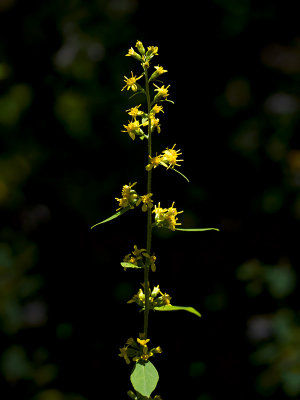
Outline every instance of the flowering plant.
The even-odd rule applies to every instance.
[[[156,65],[151,75],[149,74],[151,62],[158,54],[158,47],[150,46],[146,50],[141,42],[137,41],[135,49],[131,47],[126,55],[133,58],[139,62],[142,68],[140,76],[134,75],[132,71],[130,77],[124,77],[125,85],[122,89],[133,93],[131,97],[142,93],[145,97],[145,110],[141,110],[142,104],[137,105],[126,111],[130,118],[122,131],[129,136],[131,140],[139,139],[147,142],[147,150],[145,168],[147,175],[147,188],[146,193],[141,195],[137,193],[136,188],[137,182],[126,184],[122,187],[120,198],[115,198],[118,203],[118,207],[112,216],[96,224],[92,228],[118,217],[128,211],[141,206],[141,210],[147,214],[147,234],[145,248],[138,248],[136,244],[130,253],[126,255],[121,263],[124,270],[128,268],[139,269],[143,271],[143,285],[128,303],[136,303],[144,315],[144,321],[143,330],[136,339],[130,337],[120,351],[119,356],[123,358],[128,365],[133,361],[134,365],[130,378],[134,391],[128,391],[129,397],[136,400],[158,400],[162,398],[158,395],[151,397],[159,378],[157,370],[149,359],[162,352],[160,345],[149,349],[148,324],[150,311],[169,311],[184,310],[201,317],[200,313],[192,307],[172,305],[170,295],[162,292],[159,285],[150,288],[149,277],[150,271],[155,273],[157,257],[151,250],[152,234],[153,228],[166,229],[173,231],[194,231],[219,230],[214,228],[202,228],[196,229],[182,228],[178,216],[184,211],[178,211],[173,201],[169,208],[162,207],[160,203],[153,205],[152,180],[152,171],[160,165],[168,170],[175,171],[188,181],[186,177],[174,167],[180,167],[183,160],[178,158],[182,155],[180,150],[175,148],[175,144],[170,148],[166,148],[159,154],[153,155],[152,146],[152,135],[161,132],[160,120],[157,115],[164,112],[163,105],[167,103],[174,103],[169,98],[169,86],[160,85],[161,75],[167,72],[162,66]],[[140,84],[143,77],[144,85]]]

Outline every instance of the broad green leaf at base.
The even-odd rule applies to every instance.
[[[138,363],[137,362],[131,374],[130,379],[134,389],[138,392],[143,396],[149,397],[154,390],[157,384],[159,377],[158,373],[156,369],[152,363],[149,361],[144,364]]]
[[[163,305],[165,306],[158,307],[154,307],[154,310],[159,311],[176,311],[181,310],[189,312],[194,314],[199,317],[201,317],[201,315],[197,310],[192,307],[187,306],[179,306],[167,305]]]
[[[131,207],[128,206],[128,207],[123,208],[110,217],[102,221],[97,223],[90,228],[92,229],[97,226],[104,223],[109,222],[109,221],[114,219],[118,217],[123,214],[131,208]]]

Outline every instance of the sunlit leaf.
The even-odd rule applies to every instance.
[[[110,217],[100,222],[99,222],[91,227],[91,229],[92,229],[97,226],[104,223],[108,222],[118,217],[123,214],[131,208],[129,205],[128,207],[124,208],[123,208]]]
[[[174,168],[172,168],[170,169],[176,172],[180,175],[185,179],[188,181],[186,182],[190,182],[188,178],[183,174],[181,172]]]
[[[141,269],[142,267],[139,266],[131,263],[129,262],[122,262],[120,263],[121,265],[124,269],[129,268]]]
[[[159,377],[158,373],[156,369],[152,363],[149,361],[144,364],[138,363],[137,362],[130,377],[131,382],[135,390],[143,396],[149,397],[154,390],[157,384]]]
[[[201,315],[197,310],[192,307],[187,306],[179,306],[167,305],[163,305],[165,306],[155,307],[154,306],[154,310],[159,311],[179,311],[181,310],[189,312],[194,314],[199,317],[201,317]]]

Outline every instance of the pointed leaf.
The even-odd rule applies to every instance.
[[[209,231],[211,230],[220,231],[219,229],[215,228],[193,228],[189,229],[183,228],[175,228],[175,230],[180,231],[189,231],[193,232],[200,231]]]
[[[194,314],[199,317],[201,317],[201,315],[197,310],[192,307],[180,306],[166,305],[164,306],[158,307],[154,307],[154,310],[159,311],[176,311],[181,310],[189,312]]]
[[[169,166],[165,163],[162,161],[161,160],[159,164],[164,166],[166,169],[175,171],[176,172],[179,174],[189,182],[190,182],[188,178],[183,174],[181,172],[174,168],[169,168]]]
[[[156,369],[152,363],[149,361],[144,364],[138,363],[137,362],[130,377],[131,382],[135,390],[143,396],[149,397],[154,390],[157,384],[159,377],[158,373]]]
[[[142,267],[136,265],[129,262],[122,262],[120,263],[121,265],[124,269],[129,268],[141,269]]]
[[[181,175],[181,176],[187,180],[187,182],[190,182],[188,178],[183,174],[181,172],[174,168],[172,168],[170,169],[176,172]]]
[[[123,214],[131,208],[129,205],[128,207],[124,208],[123,208],[110,217],[100,222],[99,222],[91,227],[91,229],[92,229],[98,225],[108,222],[118,217]]]

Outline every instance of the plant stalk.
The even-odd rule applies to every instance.
[[[144,334],[146,340],[148,333],[149,309],[149,274],[150,260],[147,258],[144,269],[144,287],[145,299],[144,322]],[[148,150],[147,161],[149,161],[149,156],[152,157],[152,147],[151,126],[151,122],[149,117],[151,110],[151,104],[149,88],[149,84],[148,73],[147,68],[144,69],[145,75],[145,89],[147,102],[148,116]],[[152,228],[152,213],[151,208],[148,207],[147,212],[147,237],[146,246],[147,252],[150,256],[151,250]],[[149,169],[147,176],[147,194],[151,193],[152,169]]]

